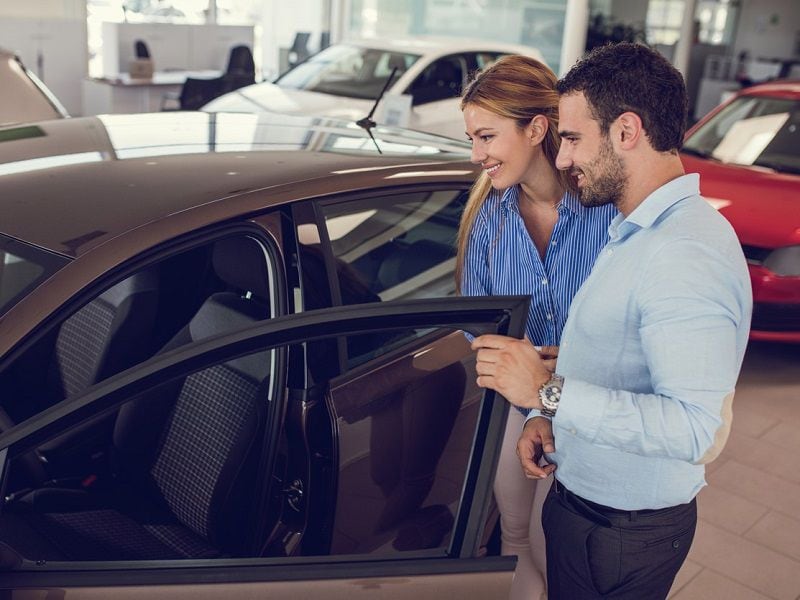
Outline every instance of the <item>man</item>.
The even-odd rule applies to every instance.
[[[595,49],[558,82],[561,146],[556,165],[574,175],[585,207],[613,203],[621,213],[609,226],[610,240],[571,304],[555,372],[551,374],[528,341],[490,335],[476,338],[478,385],[498,391],[513,404],[532,409],[517,448],[526,475],[540,478],[555,469],[556,480],[542,510],[546,540],[549,600],[595,598],[646,600],[665,598],[692,542],[696,523],[695,496],[704,485],[704,464],[717,457],[729,433],[733,392],[747,342],[752,301],[746,262],[731,226],[700,197],[698,175],[685,175],[678,154],[685,128],[688,101],[682,77],[662,56],[644,46],[626,43]],[[550,465],[537,465],[543,449]]]

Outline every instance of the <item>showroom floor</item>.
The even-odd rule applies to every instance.
[[[800,345],[751,343],[746,356],[734,403],[734,418],[732,432],[722,456],[709,466],[707,478],[709,485],[698,496],[699,520],[696,536],[687,561],[679,573],[670,596],[671,600],[800,600]]]

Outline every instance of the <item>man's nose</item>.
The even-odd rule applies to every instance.
[[[569,169],[572,165],[572,160],[567,149],[566,150],[566,145],[563,140],[556,158],[555,164],[558,170],[565,170]]]

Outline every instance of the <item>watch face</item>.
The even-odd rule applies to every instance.
[[[553,383],[548,383],[541,389],[540,396],[543,405],[547,408],[556,409],[560,400],[561,389],[560,385]]]

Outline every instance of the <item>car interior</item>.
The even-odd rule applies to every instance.
[[[208,368],[153,390],[120,407],[98,437],[108,436],[102,472],[59,478],[10,493],[0,520],[3,539],[26,557],[49,560],[121,560],[183,558],[206,558],[247,552],[249,528],[236,525],[249,514],[244,508],[256,481],[256,466],[260,444],[256,443],[265,419],[271,359],[265,351]],[[53,358],[65,375],[60,381],[68,396],[79,392],[112,369],[133,363],[134,357],[110,359],[123,348],[135,347],[130,333],[122,336],[119,331],[134,330],[155,325],[156,277],[149,271],[124,280],[67,320],[58,333]],[[262,246],[253,239],[241,237],[219,240],[211,249],[209,266],[224,288],[208,295],[180,329],[157,353],[270,317],[270,289]],[[83,327],[96,332],[95,351],[86,354],[79,367],[65,357],[64,347],[80,355],[76,334]],[[144,316],[133,322],[119,315],[133,310],[119,310],[119,304],[149,303]],[[119,323],[94,329],[92,324],[113,322],[116,314]]]
[[[255,485],[255,463],[260,445],[254,442],[263,423],[270,366],[269,353],[258,353],[206,369],[136,398],[111,415],[89,423],[37,450],[36,456],[12,462],[6,502],[0,523],[3,539],[26,557],[37,559],[96,560],[100,559],[195,558],[241,553],[250,541],[241,536],[248,529],[233,526],[246,515],[246,493]],[[53,334],[43,339],[2,375],[3,409],[7,426],[23,419],[151,355],[271,317],[271,291],[263,246],[250,237],[223,238],[209,246],[193,249],[118,283],[70,317]],[[51,368],[33,392],[31,363],[47,357]],[[178,290],[177,282],[197,282],[190,289]],[[175,269],[185,269],[179,279]],[[174,326],[162,331],[168,321]]]

